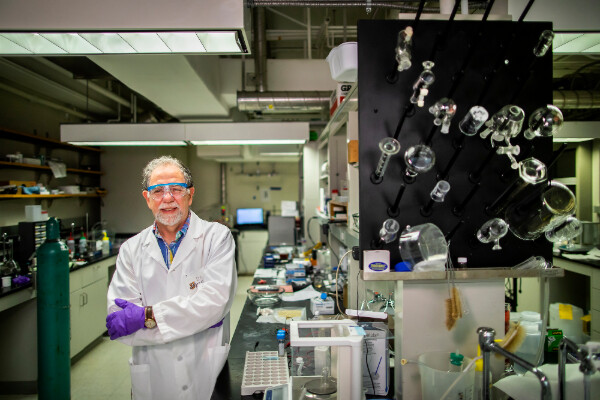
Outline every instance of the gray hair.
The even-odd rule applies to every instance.
[[[158,167],[166,165],[173,165],[179,168],[183,174],[186,183],[188,187],[193,187],[193,181],[192,176],[190,171],[182,162],[175,158],[170,156],[161,156],[150,161],[144,168],[142,174],[142,187],[144,191],[149,187],[150,178],[154,170]]]

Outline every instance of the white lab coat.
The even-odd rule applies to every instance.
[[[157,324],[157,328],[140,330],[133,334],[117,339],[133,348],[130,363],[133,398],[142,400],[189,399],[210,399],[217,378],[227,359],[229,348],[229,312],[236,291],[237,279],[234,256],[234,242],[230,231],[223,225],[202,220],[192,212],[189,228],[174,257],[171,267],[167,269],[151,227],[147,228],[121,245],[117,261],[116,270],[108,290],[108,314],[121,309],[114,302],[115,298],[121,298],[141,306],[152,306]],[[223,319],[223,325],[216,328],[208,328]]]

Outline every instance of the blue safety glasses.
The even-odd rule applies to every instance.
[[[148,187],[147,190],[150,196],[154,200],[159,200],[163,198],[169,192],[174,199],[180,199],[188,193],[187,184],[185,183],[166,183],[164,184],[159,184],[153,185]]]

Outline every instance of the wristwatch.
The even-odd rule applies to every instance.
[[[144,323],[145,327],[150,329],[156,327],[156,321],[154,318],[153,312],[152,310],[152,306],[149,306],[145,307],[145,321]]]

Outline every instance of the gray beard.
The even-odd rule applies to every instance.
[[[173,215],[168,217],[163,215],[159,209],[157,213],[155,216],[156,221],[161,224],[167,226],[173,226],[177,225],[181,222],[183,218],[183,214],[182,213],[181,208],[177,208],[177,213]]]

